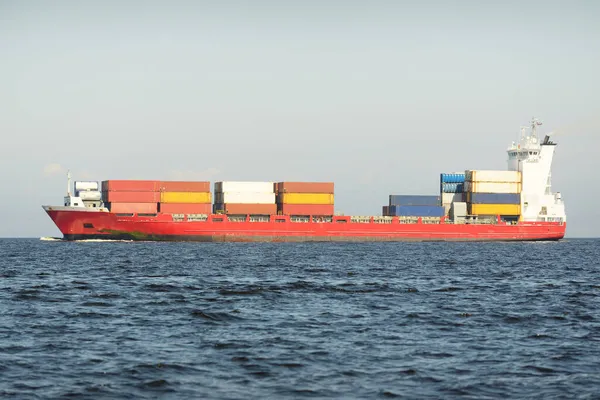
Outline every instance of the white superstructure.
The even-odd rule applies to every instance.
[[[85,182],[79,181],[74,184],[75,193],[73,195],[71,191],[71,176],[70,171],[67,174],[67,193],[64,199],[64,207],[71,208],[76,208],[105,210],[98,184],[97,182]]]
[[[508,155],[508,170],[522,172],[521,212],[523,221],[545,221],[566,222],[565,207],[559,192],[553,193],[551,186],[551,169],[556,143],[550,142],[550,136],[546,135],[542,141],[538,139],[536,129],[541,123],[534,118],[532,120],[529,133],[526,133],[526,128],[522,128],[519,142],[513,142],[507,151]]]

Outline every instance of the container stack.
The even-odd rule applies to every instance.
[[[214,213],[219,213],[231,215],[271,215],[277,213],[275,186],[273,182],[245,182],[223,181],[214,183],[214,205],[213,209]]]
[[[276,184],[277,200],[277,213],[283,215],[312,216],[330,216],[334,215],[334,182],[279,182]]]
[[[464,202],[464,191],[465,173],[440,173],[440,187],[441,203],[445,210],[445,214],[448,215],[453,202]]]
[[[158,204],[160,200],[159,181],[139,180],[107,180],[101,182],[102,196],[102,200],[112,213],[157,213],[158,209]]]
[[[441,201],[441,196],[423,195],[389,195],[389,204],[386,209],[384,205],[383,210],[384,216],[424,217],[441,217],[445,215],[445,211],[444,207],[440,205]]]
[[[468,209],[469,214],[479,216],[487,215],[518,216],[521,214],[521,194],[522,182],[521,172],[517,171],[471,170],[465,171],[465,192]]]
[[[206,181],[160,181],[159,186],[160,196],[158,209],[161,213],[178,214],[210,214],[212,210],[212,198],[210,188],[210,182]]]

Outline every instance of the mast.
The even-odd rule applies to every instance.
[[[542,123],[538,121],[535,117],[532,117],[531,124],[531,137],[535,139],[536,139],[536,141],[533,142],[535,143],[537,142],[537,126],[542,125]]]
[[[67,196],[71,196],[71,191],[70,193],[71,187],[71,175],[70,170],[68,170],[67,175]]]

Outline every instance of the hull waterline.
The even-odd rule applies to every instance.
[[[396,218],[389,223],[378,223],[373,220],[365,223],[352,223],[349,217],[334,217],[332,222],[294,222],[289,218],[278,216],[270,216],[268,222],[255,222],[248,219],[242,222],[232,221],[221,215],[210,215],[203,221],[174,220],[171,214],[158,214],[152,217],[135,215],[125,217],[109,212],[91,212],[67,210],[54,210],[48,207],[47,212],[67,240],[95,239],[157,241],[239,242],[365,242],[406,241],[524,241],[559,240],[564,237],[566,224],[556,222],[523,222],[516,224],[499,223],[495,224],[412,223],[403,223]]]

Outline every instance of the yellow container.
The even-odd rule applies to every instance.
[[[470,214],[473,215],[521,215],[521,206],[518,204],[470,204]]]
[[[284,204],[313,204],[330,205],[334,204],[334,194],[328,193],[281,193],[280,196],[280,202]]]
[[[203,204],[212,202],[211,192],[161,192],[161,197],[160,201],[163,203],[201,203]]]
[[[522,189],[522,183],[500,182],[477,182],[465,181],[465,192],[486,193],[521,193]]]

